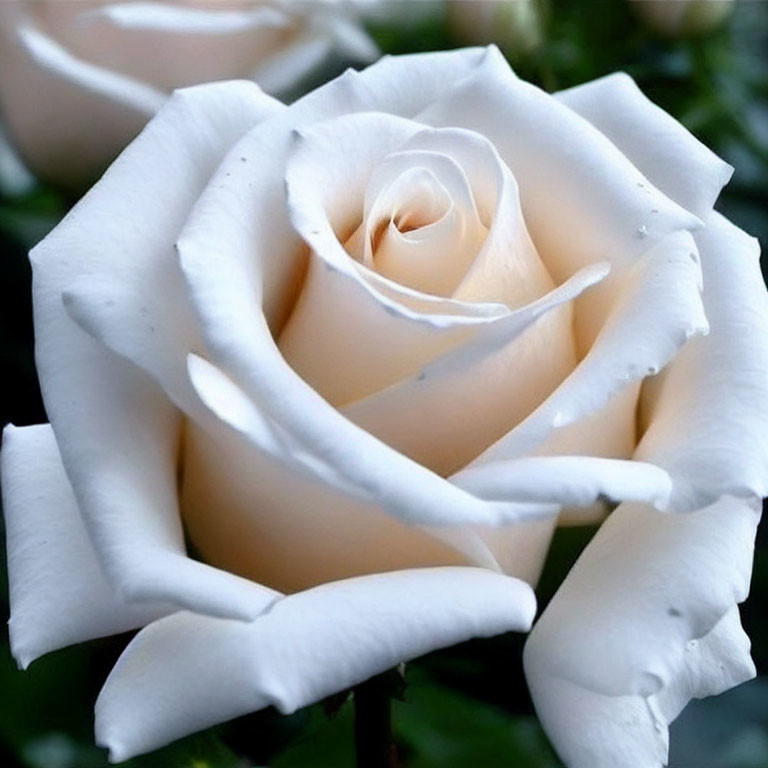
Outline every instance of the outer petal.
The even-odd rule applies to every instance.
[[[639,460],[654,462],[668,470],[675,485],[672,504],[685,510],[708,504],[725,492],[736,496],[768,495],[768,378],[768,299],[760,270],[758,242],[715,213],[708,219],[706,229],[697,235],[704,280],[704,304],[711,331],[707,336],[692,340],[645,394],[640,427],[648,425],[635,455]]]
[[[655,768],[666,762],[667,726],[690,697],[704,696],[741,682],[754,674],[745,640],[733,612],[736,604],[747,597],[755,530],[759,517],[759,505],[725,497],[712,506],[684,515],[673,515],[630,503],[620,506],[606,521],[588,546],[535,627],[527,643],[523,662],[538,713],[559,753],[570,768]]]
[[[23,668],[43,654],[71,644],[143,626],[172,611],[173,607],[156,604],[128,605],[118,596],[103,575],[63,468],[53,432],[48,425],[20,428],[9,426],[3,432],[2,469],[3,504],[7,543],[11,609],[9,628],[13,655]]]
[[[632,78],[623,73],[616,73],[556,94],[555,98],[589,121],[614,143],[650,181],[670,198],[701,218],[708,216],[721,189],[731,176],[733,169],[693,136],[677,121],[649,100],[640,90]]]
[[[184,354],[197,337],[193,316],[186,308],[171,245],[191,205],[227,147],[263,115],[265,105],[256,86],[242,83],[202,87],[179,93],[67,218],[33,252],[37,358],[44,398],[68,474],[107,576],[122,596],[140,599],[161,599],[224,615],[253,616],[274,598],[275,593],[186,558],[177,508],[176,467],[179,418],[167,396],[142,372],[76,327],[63,308],[62,295],[78,280],[103,282],[111,277],[111,290],[101,296],[103,313],[140,321],[126,326],[119,340],[138,338],[153,352]],[[86,306],[75,290],[66,297],[73,312]],[[145,318],[154,313],[158,319],[154,325]],[[133,302],[126,309],[123,293]],[[147,327],[156,333],[140,336]]]
[[[392,572],[327,584],[280,600],[269,613],[250,623],[206,618],[183,612],[158,621],[139,634],[126,650],[107,681],[96,705],[97,741],[110,748],[110,759],[119,760],[150,750],[193,731],[269,705],[288,713],[426,652],[474,637],[528,629],[535,609],[534,595],[525,583],[486,571],[472,568],[440,568]]]

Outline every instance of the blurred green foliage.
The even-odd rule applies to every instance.
[[[543,43],[525,56],[506,50],[520,75],[552,91],[620,70],[630,73],[645,92],[736,168],[735,176],[718,205],[735,222],[768,244],[768,2],[740,2],[725,25],[708,35],[684,40],[663,39],[644,27],[623,0],[586,3],[571,0],[538,1]],[[522,672],[522,637],[510,635],[466,644],[431,654],[408,667],[405,701],[394,705],[394,732],[403,768],[502,768],[555,768],[559,765],[533,713]],[[106,753],[93,745],[92,708],[100,686],[128,638],[120,636],[61,651],[39,660],[25,674],[16,670],[5,642],[0,648],[0,759],[3,765],[30,768],[106,768]],[[239,768],[268,764],[276,768],[343,768],[354,765],[351,703],[347,701],[332,715],[320,704],[286,718],[270,710],[245,717],[125,764],[134,768]],[[6,388],[0,404],[2,421],[23,425],[46,420],[34,372],[29,271],[25,252],[61,219],[72,201],[40,186],[22,198],[0,198],[0,245],[4,267],[0,272],[0,355]],[[719,697],[691,705],[672,728],[672,768],[755,768],[768,765],[768,678],[764,677]],[[444,16],[423,14],[406,26],[378,21],[371,28],[383,51],[397,53],[443,49],[459,45]],[[752,597],[742,612],[760,673],[768,670],[768,537],[764,528],[759,535]],[[593,532],[589,527],[558,531],[538,592],[543,608]],[[7,614],[7,587],[4,570],[0,569],[0,599]]]

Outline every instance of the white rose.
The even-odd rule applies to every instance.
[[[378,56],[377,48],[360,26],[355,6],[348,0],[186,0],[110,2],[106,0],[24,0],[0,4],[0,113],[29,167],[43,179],[76,190],[93,181],[157,111],[173,89],[207,81],[236,78],[254,79],[268,93],[281,93],[295,86],[333,54],[367,62]]]
[[[244,81],[180,90],[65,220],[32,252],[38,369],[51,425],[7,430],[2,458],[11,588],[13,653],[22,665],[62,645],[144,625],[112,672],[96,705],[97,738],[120,760],[222,720],[272,704],[286,713],[424,652],[473,636],[526,629],[532,621],[534,584],[556,522],[600,519],[606,498],[620,503],[534,631],[526,653],[527,674],[543,723],[570,766],[661,765],[667,725],[687,700],[734,685],[754,672],[735,606],[746,594],[758,499],[768,484],[768,313],[755,242],[711,209],[731,169],[645,98],[627,76],[615,75],[552,97],[516,78],[495,48],[384,59],[362,73],[349,72],[287,108]],[[204,562],[185,555],[184,532]]]

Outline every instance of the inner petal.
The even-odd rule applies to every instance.
[[[467,130],[430,128],[413,130],[412,124],[376,126],[390,144],[375,156],[370,146],[373,124],[380,116],[363,115],[324,127],[303,133],[288,168],[288,203],[294,224],[311,249],[310,267],[301,295],[279,340],[279,349],[292,368],[325,398],[366,431],[439,474],[449,474],[471,460],[525,418],[572,371],[576,363],[571,306],[554,308],[520,335],[486,355],[467,375],[425,381],[424,368],[448,350],[475,349],[481,327],[502,321],[511,311],[532,305],[556,287],[528,234],[515,179],[488,139]],[[501,312],[484,320],[413,313],[413,296],[453,306],[478,306],[492,302]],[[340,134],[363,143],[369,152],[362,168],[337,149]],[[419,397],[400,398],[405,389],[419,391]]]
[[[308,481],[267,456],[221,425],[210,432],[189,421],[185,436],[180,494],[182,515],[187,534],[204,561],[283,592],[295,592],[323,583],[370,573],[442,565],[474,565],[473,560],[419,528],[401,523],[373,505],[350,499],[330,486]]]
[[[428,150],[409,150],[392,154],[374,169],[366,190],[363,218],[357,229],[345,242],[345,248],[350,255],[377,273],[397,283],[422,292],[442,296],[450,296],[461,282],[485,240],[487,232],[476,206],[470,184],[462,167],[448,155]]]

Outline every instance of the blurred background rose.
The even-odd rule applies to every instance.
[[[562,89],[617,70],[628,71],[652,100],[665,108],[737,169],[717,207],[768,247],[768,3],[718,0],[607,0],[589,4],[576,0],[463,0],[461,9],[441,0],[359,0],[354,4],[375,44],[386,54],[443,49],[475,42],[497,42],[522,76],[550,90]],[[524,637],[512,635],[469,643],[428,656],[408,666],[406,700],[395,704],[394,727],[402,768],[555,768],[559,765],[536,721],[522,675],[521,648]],[[7,648],[0,648],[0,751],[5,765],[29,768],[107,768],[106,753],[93,747],[92,705],[99,687],[127,639],[117,638],[59,651],[35,663],[26,674],[16,671]],[[45,421],[34,374],[26,251],[55,224],[72,203],[69,195],[23,175],[9,152],[0,149],[0,174],[17,182],[0,186],[0,241],[4,266],[0,273],[0,352],[6,387],[0,405],[3,423],[30,424]],[[239,768],[267,764],[276,768],[346,768],[353,765],[350,705],[339,698],[284,718],[270,711],[238,720],[150,756],[130,761],[132,768]],[[768,528],[759,532],[751,597],[743,609],[743,621],[752,642],[759,678],[723,696],[693,704],[672,727],[671,768],[764,768],[768,762]],[[66,126],[65,108],[78,104],[91,141],[98,143],[110,127],[103,113],[91,113],[73,93],[58,102],[29,82],[29,115],[46,114],[52,147]],[[538,591],[542,609],[595,528],[577,527],[558,531]],[[134,79],[154,61],[165,61],[164,78],[149,84],[159,92],[175,67],[171,46],[140,51],[130,43],[110,50],[100,66],[127,57]],[[18,72],[4,41],[0,45],[0,92]],[[219,67],[247,48],[223,45]],[[22,121],[3,100],[6,125],[11,131]],[[201,73],[204,46],[199,40],[186,48],[187,61],[199,51]],[[100,13],[87,21],[110,29],[118,23]],[[33,7],[56,4],[63,15],[69,0],[48,0]],[[96,42],[88,38],[83,49],[64,48],[83,57]],[[25,14],[34,4],[2,1],[0,8],[19,5]],[[42,28],[59,45],[76,38],[58,37]],[[224,3],[210,0],[204,8],[222,10]],[[342,45],[342,57],[351,58],[351,49]],[[43,109],[47,99],[61,108]]]
[[[671,37],[690,36],[712,32],[722,23],[733,9],[735,0],[631,0],[633,9],[637,16],[652,29],[660,33]]]
[[[333,73],[333,64],[375,60],[379,51],[359,24],[357,8],[348,0],[191,1],[143,2],[108,2],[89,0],[13,0],[0,2],[0,107],[7,131],[27,165],[43,179],[69,189],[83,189],[95,180],[120,150],[137,134],[172,89],[206,81],[241,78],[254,79],[266,92],[285,96],[314,75]]]
[[[451,33],[458,41],[468,45],[496,43],[512,61],[528,56],[542,44],[543,24],[541,3],[536,0],[453,0],[446,5],[446,18]]]

